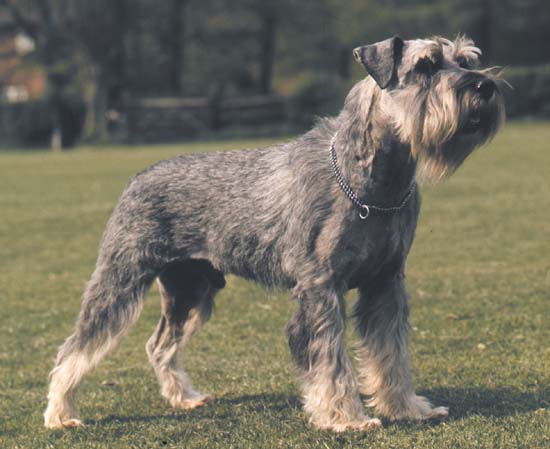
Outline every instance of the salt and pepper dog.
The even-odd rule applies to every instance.
[[[321,120],[310,132],[292,141],[260,149],[179,156],[156,163],[131,179],[106,225],[95,269],[85,289],[75,331],[60,348],[50,380],[45,426],[53,428],[81,425],[72,397],[82,378],[114,348],[139,315],[146,290],[157,280],[163,301],[160,322],[145,347],[165,397],[173,407],[189,409],[208,403],[213,397],[196,391],[180,363],[182,347],[210,317],[216,293],[225,285],[224,274],[234,274],[266,285],[291,289],[298,308],[286,327],[290,349],[299,371],[304,409],[315,426],[338,431],[379,427],[382,421],[365,415],[365,406],[373,407],[376,414],[393,420],[423,420],[448,416],[447,407],[433,407],[427,399],[416,395],[410,373],[407,346],[409,299],[404,283],[405,262],[412,244],[421,203],[416,178],[438,180],[453,172],[475,148],[490,139],[504,121],[504,106],[495,71],[476,69],[480,52],[471,40],[459,36],[454,42],[440,37],[406,41],[397,37],[355,49],[353,54],[369,75],[352,88],[338,117]],[[360,339],[358,377],[345,350],[345,292],[356,288],[359,295],[351,313]],[[369,396],[365,405],[360,398],[360,392]]]

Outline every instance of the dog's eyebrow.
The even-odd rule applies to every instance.
[[[426,59],[430,59],[434,65],[438,65],[442,64],[444,59],[444,54],[442,48],[436,43],[433,44],[435,45],[431,45],[424,49],[424,51],[419,54],[414,63],[419,63],[419,61]]]
[[[438,40],[434,40],[427,44],[425,48],[420,51],[417,58],[417,61],[427,57],[434,60],[441,60],[443,57],[443,49],[441,44]]]

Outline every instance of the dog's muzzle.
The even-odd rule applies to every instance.
[[[478,98],[476,106],[470,113],[467,121],[462,131],[467,134],[473,134],[481,129],[491,121],[491,111],[490,102],[494,99],[497,89],[496,83],[492,80],[488,78],[482,78],[484,79],[479,79],[470,84],[469,88]]]

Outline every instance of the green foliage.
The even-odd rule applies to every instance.
[[[42,146],[48,146],[54,126],[51,113],[51,109],[46,101],[34,101],[35,102],[9,104],[5,103],[0,104],[0,121],[1,133],[4,139],[4,144],[8,143],[22,145],[31,147]]]
[[[550,46],[546,45],[550,38],[550,10],[547,0],[456,0],[456,11],[459,18],[463,11],[475,11],[474,15],[469,18],[463,17],[461,28],[473,37],[483,50],[485,61],[498,64],[523,65],[540,64],[550,61]]]
[[[106,111],[112,108],[122,113],[132,98],[153,96],[232,97],[271,93],[286,94],[284,86],[298,83],[311,72],[322,81],[310,81],[311,86],[326,87],[322,79],[341,78],[335,84],[348,82],[352,72],[351,50],[355,46],[378,41],[394,35],[411,38],[440,34],[450,37],[463,33],[472,37],[483,51],[483,64],[524,65],[547,63],[550,59],[550,13],[546,0],[267,0],[134,0],[74,0],[56,1],[30,0],[4,0],[0,5],[19,11],[20,27],[36,37],[38,58],[46,67],[52,81],[60,91],[77,89],[86,104],[86,138],[107,138]],[[315,97],[310,100],[297,96],[292,102],[304,123],[311,123],[311,115],[333,110],[329,91],[317,93],[309,91]],[[512,106],[512,114],[545,114],[546,107],[533,101]],[[538,98],[538,91],[528,95]]]
[[[13,144],[25,147],[47,147],[51,140],[53,131],[56,125],[60,125],[61,137],[61,143],[64,148],[72,147],[80,136],[83,128],[85,108],[83,103],[79,96],[61,95],[51,95],[42,100],[14,104],[0,103],[0,131],[3,137],[3,144]]]
[[[85,105],[80,95],[74,96],[66,95],[58,99],[52,99],[51,101],[57,102],[56,107],[56,112],[59,116],[59,123],[61,134],[61,146],[64,148],[71,148],[75,146],[82,134],[85,118]]]
[[[86,148],[66,154],[0,152],[1,207],[0,236],[0,448],[177,448],[310,449],[327,448],[426,449],[445,448],[544,449],[550,447],[550,350],[548,346],[549,239],[548,182],[550,123],[537,123],[510,123],[489,147],[476,152],[449,181],[436,187],[423,187],[423,207],[413,250],[407,266],[407,282],[412,298],[411,348],[417,389],[440,405],[450,405],[450,419],[443,424],[385,423],[385,428],[371,432],[335,434],[311,428],[300,409],[295,376],[283,329],[295,306],[287,292],[267,291],[232,276],[218,298],[213,318],[192,342],[182,359],[198,389],[215,394],[214,404],[189,412],[171,409],[161,396],[143,347],[159,319],[159,299],[155,288],[148,297],[140,320],[116,352],[87,377],[77,397],[86,428],[52,432],[42,428],[42,414],[46,404],[47,377],[59,345],[70,334],[79,309],[82,290],[93,269],[99,240],[107,218],[129,177],[154,161],[177,154],[267,145],[270,141],[242,141],[147,147]],[[353,328],[349,326],[349,346],[353,344]]]
[[[550,64],[544,65],[521,67],[515,67],[507,68],[504,73],[504,77],[511,87],[503,86],[503,90],[505,94],[507,115],[511,117],[530,115],[536,115],[550,117]]]
[[[356,45],[383,40],[395,34],[407,39],[423,37],[438,34],[449,35],[457,32],[450,24],[452,16],[452,2],[448,1],[419,0],[407,1],[396,1],[372,0],[368,1],[356,0],[330,0],[333,7],[338,13],[335,18],[338,32],[337,36],[342,38],[351,45]]]
[[[311,127],[317,117],[336,115],[341,108],[346,94],[349,89],[349,85],[340,78],[334,75],[322,74],[311,74],[303,76],[297,82],[291,95],[289,106],[289,118],[291,122],[303,128],[307,128]]]

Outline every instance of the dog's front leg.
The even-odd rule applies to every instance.
[[[349,429],[361,430],[371,427],[381,427],[379,419],[371,419],[364,415],[364,409],[359,397],[357,383],[349,360],[345,350],[344,340],[345,326],[345,308],[342,296],[334,288],[316,285],[298,285],[293,291],[298,303],[298,310],[286,327],[292,354],[302,373],[302,391],[305,411],[309,414],[312,423],[318,427],[338,431]]]
[[[433,407],[427,399],[415,394],[410,372],[408,353],[408,317],[409,313],[408,296],[404,286],[403,274],[399,274],[374,281],[369,287],[359,288],[359,297],[354,309],[356,324],[361,340],[358,356],[360,365],[361,391],[371,397],[367,404],[375,408],[376,412],[392,420],[410,419],[421,420],[446,417],[449,410],[445,407]]]

